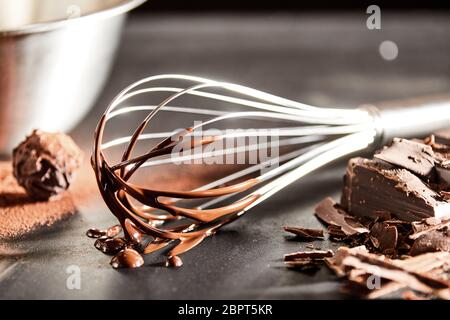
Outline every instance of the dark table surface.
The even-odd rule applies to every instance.
[[[365,23],[366,15],[337,13],[333,15],[321,14],[246,16],[136,16],[129,19],[113,71],[100,99],[89,115],[73,132],[73,137],[88,149],[99,116],[116,93],[131,82],[148,75],[164,73],[185,73],[240,83],[311,104],[322,106],[356,106],[362,103],[446,91],[450,89],[450,15],[420,13],[403,15],[383,13],[382,30],[368,30]],[[282,262],[283,254],[306,248],[305,244],[288,240],[282,230],[283,225],[319,227],[319,223],[312,214],[314,205],[327,195],[338,198],[344,165],[338,164],[321,170],[292,185],[287,189],[251,211],[248,215],[228,226],[193,250],[183,255],[184,266],[176,270],[160,267],[161,257],[157,255],[147,256],[145,267],[135,270],[113,270],[109,264],[110,258],[98,252],[93,246],[93,241],[84,236],[86,230],[91,226],[104,227],[114,224],[114,219],[99,197],[79,207],[79,212],[68,220],[19,240],[0,243],[18,251],[18,256],[0,257],[0,299],[65,299],[162,299],[283,298],[298,299],[343,298],[336,277],[325,268],[312,275],[286,269]],[[379,54],[379,44],[385,40],[395,41],[399,49],[399,56],[393,61],[386,61]],[[68,266],[79,266],[81,273],[81,290],[69,290],[66,285]],[[338,244],[320,240],[317,245],[323,248],[336,248]]]

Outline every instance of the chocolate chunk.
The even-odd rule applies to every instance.
[[[450,203],[444,200],[442,196],[428,187],[423,181],[406,169],[399,169],[389,164],[374,160],[370,160],[361,158],[350,159],[347,169],[345,180],[346,184],[343,190],[342,203],[345,203],[345,209],[351,214],[358,216],[376,218],[374,212],[382,210],[389,212],[394,216],[402,220],[409,221],[418,220],[429,217],[436,217],[441,218],[450,215]]]
[[[284,227],[284,230],[293,234],[295,234],[298,239],[305,240],[324,239],[324,237],[323,230],[319,229],[313,229],[294,227]]]
[[[436,158],[433,151],[432,147],[424,144],[405,139],[394,138],[392,144],[383,148],[373,156],[376,158],[385,161],[389,163],[409,170],[419,175],[420,176],[429,178],[433,174],[433,170],[435,167]]]
[[[130,248],[125,248],[115,255],[112,259],[110,263],[113,268],[136,268],[141,267],[144,263],[143,257],[135,250]]]
[[[57,196],[69,187],[74,177],[75,171],[81,166],[82,160],[82,152],[70,137],[61,133],[46,133],[35,129],[30,135],[13,150],[13,173],[18,182],[26,191],[31,198],[38,200],[46,200]]]
[[[410,253],[413,256],[429,252],[435,252],[439,251],[450,252],[450,238],[447,234],[447,229],[439,231],[435,230],[431,231],[424,234],[415,240],[412,246]]]
[[[390,225],[387,223],[381,223],[377,222],[371,228],[369,236],[374,247],[378,249],[383,253],[393,253],[396,249],[398,238],[398,234],[397,227]]]
[[[315,209],[315,213],[318,218],[328,225],[328,231],[331,233],[344,235],[345,237],[352,236],[363,234],[370,231],[362,225],[353,217],[349,215],[344,211],[342,209],[338,208],[336,203],[330,198],[325,198],[327,199],[322,200]]]

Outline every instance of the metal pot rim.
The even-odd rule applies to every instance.
[[[15,28],[7,29],[0,29],[0,36],[7,36],[22,35],[43,32],[50,31],[56,29],[90,20],[97,20],[104,19],[116,16],[127,12],[137,7],[148,0],[123,0],[121,3],[115,6],[98,11],[90,13],[86,15],[69,19],[59,20],[37,23],[29,24]]]

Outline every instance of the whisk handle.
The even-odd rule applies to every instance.
[[[422,137],[439,130],[450,128],[450,93],[437,96],[432,96],[372,104],[371,106],[377,113],[376,125],[379,131],[379,142],[383,145],[389,142],[395,137]]]

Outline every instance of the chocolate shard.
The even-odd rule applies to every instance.
[[[436,217],[441,218],[450,216],[450,204],[439,194],[426,185],[423,181],[406,169],[399,169],[387,163],[378,161],[361,158],[354,158],[349,161],[345,178],[345,184],[342,196],[342,203],[347,212],[356,216],[376,218],[375,212],[382,210],[389,212],[394,216],[401,220],[410,221],[418,220],[429,217]]]
[[[443,252],[436,252],[434,253],[428,253],[420,255],[403,260],[394,260],[394,263],[398,266],[409,272],[422,274],[425,273],[432,272],[436,275],[445,273],[445,266],[450,263],[450,254]],[[389,282],[382,284],[380,288],[369,293],[365,298],[374,299],[379,298],[405,288],[405,284],[389,281]]]
[[[296,268],[304,270],[317,269],[321,267],[324,263],[324,259],[329,258],[333,256],[333,251],[329,250],[313,250],[309,251],[302,251],[284,255],[285,265],[289,267]]]
[[[449,227],[450,229],[450,219],[441,221],[440,220],[436,220],[424,219],[423,221],[417,222],[412,223],[413,229],[414,232],[409,236],[410,239],[415,240],[422,236],[423,235],[433,231],[440,230],[448,230]]]
[[[322,221],[328,225],[328,229],[330,233],[341,234],[345,235],[346,237],[350,237],[359,235],[369,233],[369,230],[360,223],[353,217],[346,213],[345,211],[338,207],[334,200],[328,197],[321,201],[315,209],[315,213],[318,218]]]
[[[398,238],[398,234],[397,227],[387,223],[383,223],[377,222],[371,228],[369,236],[372,243],[379,251],[383,253],[390,254],[394,253],[397,246]]]
[[[284,227],[284,230],[293,234],[299,239],[304,240],[317,240],[315,239],[323,240],[324,238],[323,230],[319,229],[312,229],[296,227]]]
[[[436,170],[438,179],[438,182],[444,187],[441,189],[449,190],[450,188],[450,161],[448,160],[442,162],[436,166]]]
[[[392,144],[383,148],[374,155],[374,157],[413,172],[420,176],[429,178],[433,175],[436,161],[435,155],[431,146],[405,139],[398,138],[394,138]]]
[[[437,252],[439,251],[450,252],[450,238],[447,234],[447,227],[442,230],[434,230],[423,234],[415,240],[412,246],[410,253],[413,257],[414,256],[429,252]]]
[[[343,229],[339,226],[331,225],[330,224],[327,228],[328,233],[330,237],[330,239],[338,241],[342,241],[347,239],[348,237],[348,235],[341,230]]]
[[[450,296],[450,283],[437,273],[424,273],[405,266],[402,260],[392,260],[382,255],[368,253],[366,249],[360,247],[354,248],[340,247],[334,257],[326,259],[327,265],[340,276],[346,278],[349,284],[354,288],[358,288],[358,292],[366,297],[372,298],[381,296],[379,290],[384,294],[392,292],[392,289],[402,288],[406,287],[426,295],[433,295],[442,299],[448,299]],[[433,265],[432,269],[429,265],[426,271],[430,271],[442,266],[442,261],[439,266]],[[385,288],[385,282],[396,284],[387,290]]]
[[[326,258],[325,261],[326,265],[339,277],[345,277],[346,273],[346,271],[344,267],[343,266],[342,262],[344,259],[352,254],[355,254],[359,252],[362,253],[368,253],[368,252],[367,248],[363,245],[359,246],[350,248],[346,247],[340,247],[337,251],[334,256],[330,258]]]
[[[333,255],[333,251],[331,250],[313,250],[309,251],[301,251],[289,254],[284,255],[284,261],[290,261],[309,258],[310,259],[322,259],[330,257],[334,256]]]
[[[440,190],[450,190],[450,141],[442,138],[446,135],[447,139],[450,135],[450,130],[449,130],[440,134],[432,135],[423,140],[424,143],[432,147],[437,161],[436,166],[437,180],[437,184]]]

